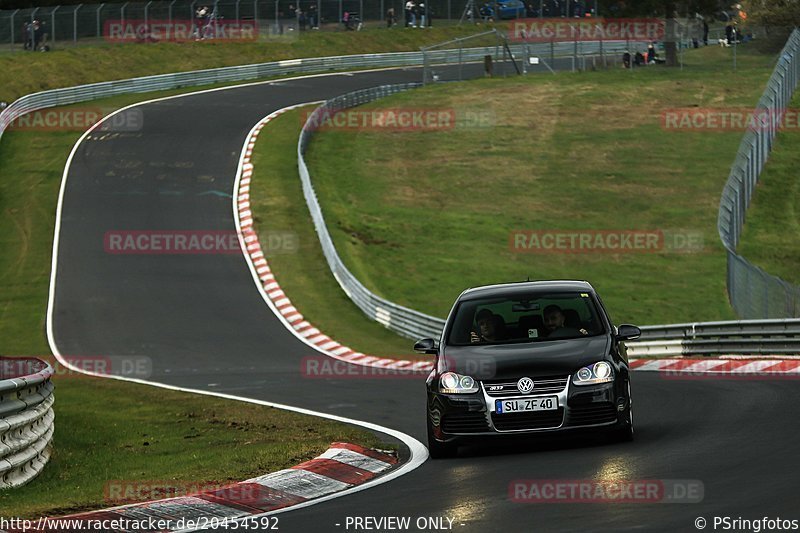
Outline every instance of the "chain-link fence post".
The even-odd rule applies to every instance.
[[[103,8],[105,5],[105,3],[100,3],[102,4],[99,4],[96,10],[96,37],[99,39],[101,36],[101,30],[102,32],[101,23],[101,12]]]
[[[73,12],[73,43],[77,43],[78,35],[78,28],[77,30],[78,25],[77,20],[78,22],[77,16],[78,12],[84,4],[78,4]]]
[[[19,11],[17,8],[11,15],[10,20],[10,37],[11,43],[10,41],[11,50],[14,51],[16,50],[15,46],[15,23],[14,21],[15,17]],[[25,37],[23,34],[22,38],[24,39]]]

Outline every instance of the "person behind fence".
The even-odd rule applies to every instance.
[[[307,17],[308,19],[308,23],[311,29],[319,29],[319,23],[317,7],[317,3],[312,3],[309,5]]]
[[[647,56],[646,56],[648,65],[649,64],[655,64],[656,62],[656,55],[655,48],[653,43],[649,43],[647,51]]]
[[[416,4],[414,0],[408,0],[405,5],[406,27],[416,28]]]
[[[394,7],[390,7],[387,11],[386,14],[386,18],[387,28],[391,28],[397,24],[396,19]]]
[[[622,57],[623,67],[626,68],[630,68],[631,66],[631,56],[630,52],[626,51],[623,55]]]
[[[297,19],[298,27],[300,31],[305,31],[307,27],[307,19],[305,11],[298,7],[297,12]]]
[[[423,28],[426,27],[427,23],[426,7],[424,3],[420,2],[417,7],[417,11],[419,15],[418,18],[420,21],[419,28]]]
[[[205,30],[206,22],[207,17],[210,9],[206,6],[200,6],[195,12],[195,39],[202,39]]]
[[[493,22],[493,11],[491,7],[488,2],[484,2],[484,4],[479,8],[479,13],[484,23]]]
[[[36,44],[37,46],[36,37],[36,30],[38,26],[38,21],[34,20],[28,25],[27,32],[27,37],[29,48],[27,49],[34,51],[36,50]]]

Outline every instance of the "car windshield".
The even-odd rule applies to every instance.
[[[458,304],[446,343],[456,346],[535,342],[593,336],[606,333],[594,301],[589,292],[563,292],[527,293],[502,297],[464,300]]]

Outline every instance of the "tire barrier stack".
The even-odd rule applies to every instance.
[[[40,473],[49,459],[54,429],[52,366],[41,360],[33,358],[0,358],[0,489],[14,488],[26,484]]]

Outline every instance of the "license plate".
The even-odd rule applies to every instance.
[[[496,400],[496,412],[500,414],[520,412],[528,412],[554,410],[558,408],[558,400],[556,396],[549,396],[545,397],[541,397],[522,399]]]

